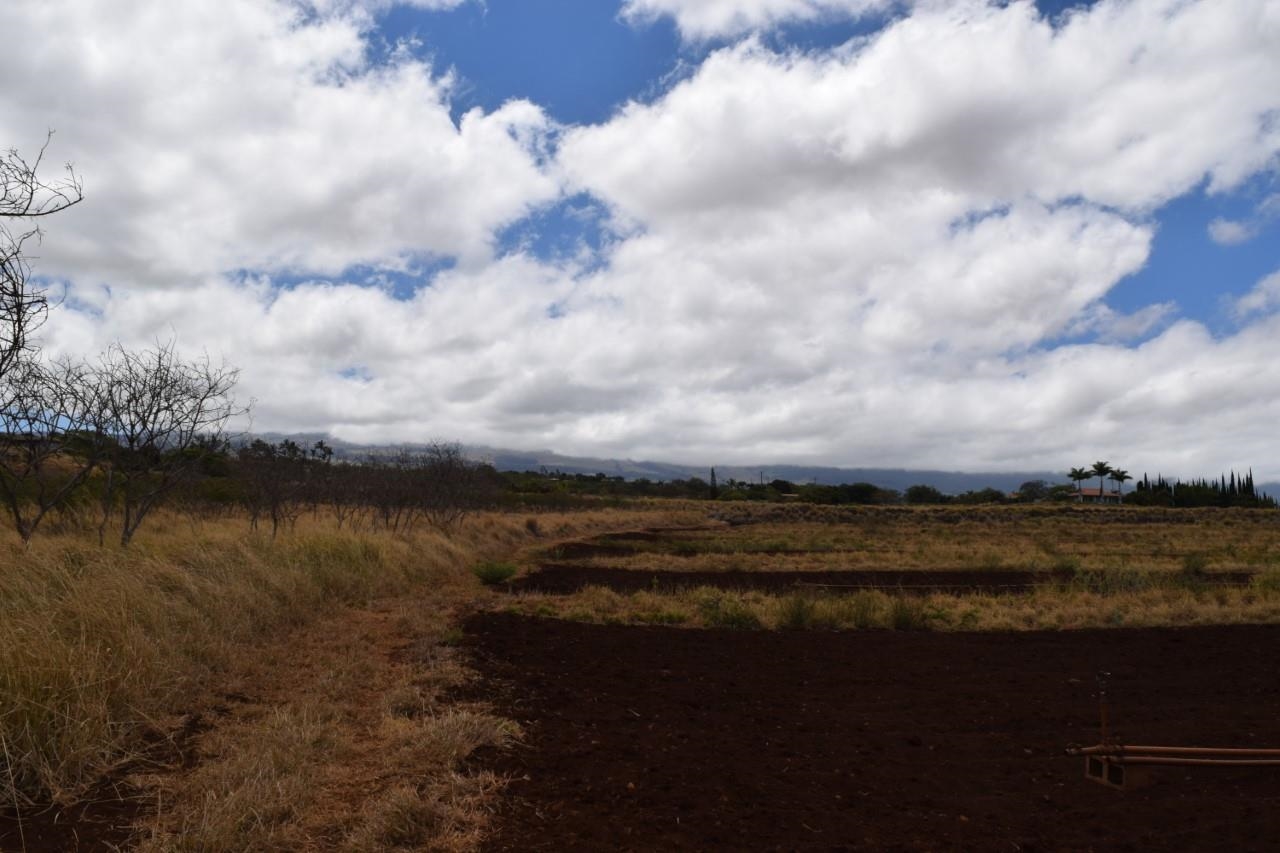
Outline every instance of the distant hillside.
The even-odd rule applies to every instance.
[[[796,483],[835,485],[843,483],[868,482],[880,487],[902,491],[912,485],[925,484],[951,494],[991,487],[1004,491],[1013,491],[1028,480],[1044,480],[1050,483],[1068,482],[1063,475],[1052,472],[957,472],[922,470],[764,464],[748,466],[715,465],[717,477],[722,483],[730,479],[755,482],[781,479]],[[562,456],[551,452],[519,452],[477,447],[474,452],[478,458],[485,458],[501,470],[547,470],[586,474],[600,473],[632,479],[668,480],[694,477],[709,478],[710,466],[693,466],[661,462]]]
[[[1055,472],[982,472],[976,473],[922,470],[764,464],[747,466],[715,465],[717,476],[722,483],[731,479],[754,482],[781,479],[796,483],[814,483],[822,485],[863,482],[901,491],[912,485],[925,484],[950,494],[992,487],[1006,492],[1015,490],[1027,480],[1043,480],[1053,483],[1067,482],[1063,475]],[[604,474],[611,477],[620,476],[628,480],[643,479],[666,481],[696,477],[709,480],[710,466],[696,466],[656,461],[567,456],[550,451],[525,451],[479,446],[469,446],[464,449],[470,458],[487,462],[504,471],[558,471],[570,474]],[[256,436],[272,442],[289,438],[307,448],[322,440],[333,449],[337,459],[354,459],[371,454],[382,455],[401,447],[422,447],[414,444],[364,445],[341,441],[320,433],[279,434],[266,433]]]
[[[928,485],[950,495],[990,487],[1009,492],[1015,491],[1023,482],[1041,479],[1051,484],[1069,483],[1064,473],[1041,471],[1005,472],[962,472],[952,471],[765,464],[747,466],[715,465],[718,478],[722,483],[730,479],[755,482],[781,479],[796,483],[814,483],[822,485],[868,482],[880,487],[902,491],[913,485]],[[465,451],[470,458],[488,463],[503,471],[559,471],[569,474],[603,474],[632,480],[641,479],[664,481],[694,477],[709,478],[710,466],[695,466],[655,461],[566,456],[548,450],[524,451],[482,446],[466,446]],[[369,454],[382,455],[403,447],[423,447],[423,444],[364,445],[338,440],[322,433],[302,433],[294,434],[264,433],[257,436],[273,443],[289,438],[307,448],[322,440],[333,449],[337,459],[356,459]],[[1258,489],[1272,496],[1280,496],[1280,482],[1258,483]]]

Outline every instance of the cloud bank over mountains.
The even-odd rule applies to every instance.
[[[255,429],[328,430],[354,442],[458,438],[469,443],[703,463],[757,460],[877,467],[1055,469],[1108,457],[1131,469],[1193,474],[1252,463],[1260,478],[1280,478],[1273,431],[1280,414],[1280,294],[1274,273],[1256,281],[1217,282],[1231,327],[1215,334],[1164,298],[1125,314],[1105,302],[1117,284],[1149,263],[1161,205],[1192,193],[1230,194],[1280,174],[1280,5],[1272,0],[1107,0],[1049,21],[1029,3],[891,3],[872,0],[627,0],[619,13],[635,24],[669,15],[686,39],[727,38],[657,94],[594,126],[564,126],[529,100],[451,115],[457,75],[382,37],[375,16],[390,4],[199,0],[147,8],[71,0],[0,5],[0,26],[20,47],[0,57],[0,76],[19,83],[0,99],[0,141],[30,151],[55,127],[51,157],[72,160],[85,179],[87,202],[49,223],[37,268],[69,289],[44,334],[48,351],[92,353],[116,337],[135,344],[175,335],[184,349],[220,353],[243,368],[242,394],[256,398]],[[589,198],[603,238],[554,254],[503,239],[510,227]],[[781,50],[752,35],[785,22],[891,14],[879,32],[828,50]],[[1257,240],[1268,224],[1265,195],[1254,220],[1213,234],[1224,245]]]

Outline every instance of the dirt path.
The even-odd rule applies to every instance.
[[[0,850],[34,853],[94,853],[126,849],[267,849],[329,851],[395,848],[396,831],[413,843],[433,843],[436,849],[466,849],[474,846],[485,812],[462,801],[476,793],[468,777],[451,774],[454,762],[486,737],[498,721],[441,699],[468,677],[449,641],[457,621],[445,596],[426,595],[342,609],[251,651],[221,683],[218,695],[192,696],[193,711],[175,723],[175,743],[125,767],[88,800],[65,809],[51,807],[24,814],[20,825],[13,815],[0,815]],[[445,727],[460,722],[471,728],[460,735]]]
[[[474,664],[487,678],[488,699],[528,728],[524,746],[511,754],[486,753],[482,765],[514,777],[489,850],[1266,850],[1280,837],[1280,769],[1161,768],[1148,788],[1118,792],[1083,779],[1081,761],[1061,755],[1065,745],[1098,741],[1097,672],[1110,671],[1114,726],[1122,740],[1171,745],[1280,747],[1280,676],[1271,662],[1280,644],[1280,627],[1248,627],[1001,634],[751,632],[587,625],[493,613],[474,617],[466,625]]]

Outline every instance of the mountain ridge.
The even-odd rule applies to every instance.
[[[660,481],[698,477],[708,481],[713,466],[721,484],[731,480],[756,482],[780,479],[799,484],[837,485],[846,483],[867,482],[883,488],[901,491],[913,485],[927,485],[949,494],[991,488],[1012,493],[1023,483],[1033,480],[1044,480],[1052,484],[1069,482],[1063,473],[1043,471],[973,472],[920,469],[830,466],[781,463],[742,465],[696,465],[658,461],[564,455],[550,450],[522,450],[462,444],[464,454],[471,459],[488,463],[503,471],[541,471],[591,475],[620,476],[628,480],[645,479]],[[323,440],[339,459],[355,459],[367,455],[383,455],[401,448],[419,449],[427,447],[427,443],[361,444],[344,441],[322,433],[264,433],[253,436],[270,441],[292,440],[307,447]]]
[[[645,479],[660,481],[698,477],[708,481],[713,466],[721,483],[733,480],[753,482],[780,479],[799,484],[835,485],[864,482],[883,488],[903,491],[914,484],[931,486],[947,494],[992,488],[1011,493],[1026,481],[1043,480],[1052,485],[1070,483],[1065,473],[1050,471],[977,472],[924,469],[800,465],[787,463],[743,465],[695,465],[657,461],[564,455],[550,450],[520,450],[479,445],[461,444],[464,454],[472,460],[487,463],[502,471],[543,471],[591,475],[620,476],[628,480]],[[276,442],[289,439],[307,448],[322,440],[333,449],[336,459],[356,459],[368,455],[385,455],[402,448],[421,449],[428,447],[429,443],[362,444],[345,441],[324,433],[287,433],[268,432],[246,436]],[[1270,495],[1280,494],[1280,482],[1258,483],[1258,489]]]

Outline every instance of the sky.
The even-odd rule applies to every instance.
[[[964,0],[303,0],[7,0],[1,5],[0,146],[35,152],[50,129],[49,172],[70,161],[84,182],[85,202],[48,220],[33,266],[61,300],[41,332],[46,354],[92,357],[114,341],[141,347],[163,340],[238,367],[253,431],[324,431],[353,442],[459,441],[463,444],[700,464],[810,464],[982,471],[1063,470],[1102,459],[1131,471],[1189,477],[1251,467],[1262,482],[1280,473],[1280,0],[1101,0],[1091,3]]]

